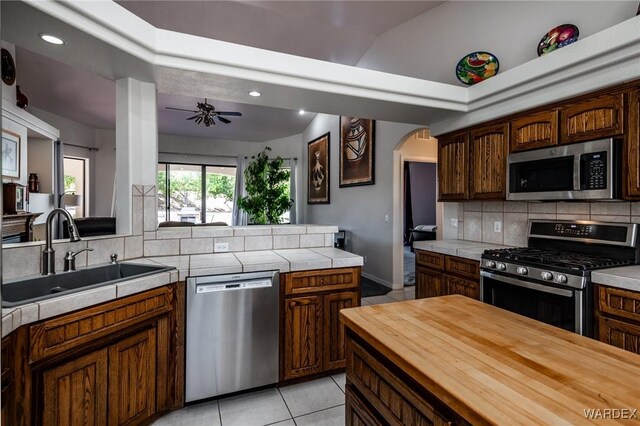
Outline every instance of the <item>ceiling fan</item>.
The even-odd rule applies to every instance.
[[[213,118],[217,118],[221,122],[227,124],[231,123],[231,121],[223,116],[242,116],[241,112],[216,111],[214,106],[208,103],[206,97],[203,102],[197,102],[197,110],[193,110],[171,107],[165,107],[166,109],[193,112],[197,114],[187,118],[186,120],[195,120],[196,124],[204,123],[206,127],[216,124]]]

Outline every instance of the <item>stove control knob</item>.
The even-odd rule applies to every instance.
[[[567,276],[563,274],[559,274],[555,277],[555,281],[562,284],[567,283]]]
[[[543,271],[542,273],[541,271],[541,278],[548,281],[553,279],[553,275],[551,272],[547,271]]]
[[[521,275],[527,275],[528,273],[528,268],[522,266],[518,266],[520,267],[517,267],[516,272]]]
[[[496,266],[498,270],[503,271],[507,270],[506,269],[506,264],[499,262]]]
[[[490,260],[486,262],[486,266],[489,268],[494,268],[496,267],[496,263],[497,262],[493,261]]]

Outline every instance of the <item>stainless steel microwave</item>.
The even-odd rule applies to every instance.
[[[507,162],[507,200],[602,200],[619,198],[621,194],[621,162],[620,154],[622,141],[614,139],[604,139],[593,141],[552,147],[519,153],[509,154]]]

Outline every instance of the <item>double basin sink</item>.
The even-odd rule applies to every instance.
[[[139,264],[114,263],[114,264],[101,265],[52,275],[31,277],[7,282],[2,284],[2,307],[7,308],[52,298],[89,289],[113,284],[128,280],[144,277],[158,273],[169,271],[175,268],[160,265],[156,266]]]

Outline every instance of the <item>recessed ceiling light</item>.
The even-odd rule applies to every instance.
[[[41,39],[47,42],[52,44],[59,45],[65,44],[64,40],[58,37],[48,34],[40,33],[39,36]]]
[[[253,97],[257,97],[261,96],[261,93],[257,91],[253,90],[254,91],[250,91],[248,94]]]
[[[301,109],[297,112],[301,115],[304,115],[306,111],[303,109]]]

